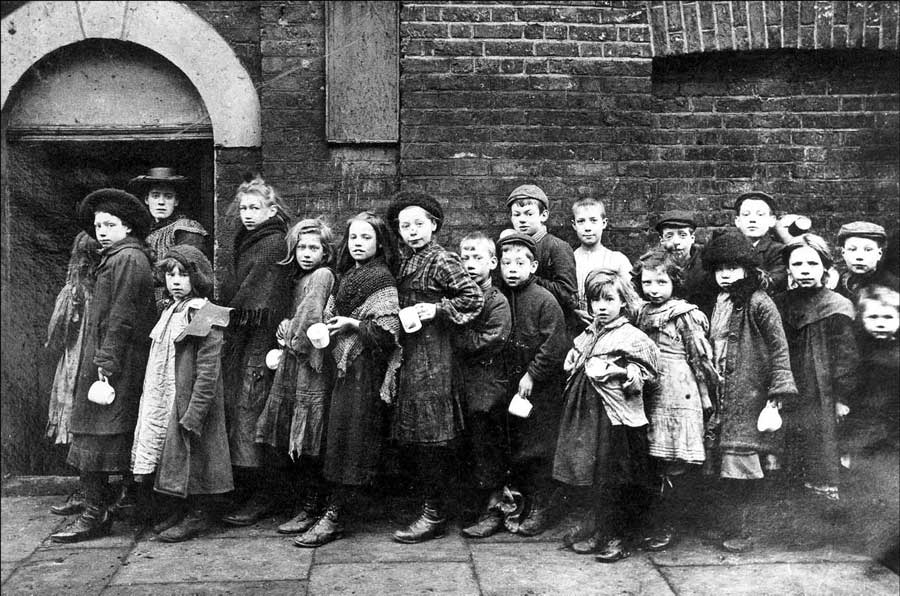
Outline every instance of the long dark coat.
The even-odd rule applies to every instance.
[[[223,331],[228,322],[228,309],[208,303],[195,312],[187,327],[175,340],[175,398],[157,471],[155,490],[183,498],[189,495],[226,493],[233,489],[232,471],[225,420],[221,358]]]
[[[143,245],[139,240],[129,236],[102,251],[84,340],[79,377],[75,393],[71,425],[73,434],[114,435],[134,432],[150,344],[149,334],[157,318],[154,300],[152,266]],[[98,380],[98,366],[111,373],[110,382],[116,392],[115,400],[110,405],[101,405],[88,401],[87,394],[94,381]]]

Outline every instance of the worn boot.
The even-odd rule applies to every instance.
[[[323,516],[316,521],[314,525],[300,536],[294,539],[295,546],[306,548],[314,548],[328,543],[342,537],[344,532],[343,525],[340,520],[340,509],[333,505],[327,508]]]
[[[138,486],[132,481],[124,481],[115,493],[115,496],[108,509],[109,514],[113,519],[124,520],[130,520],[134,519],[138,501]]]
[[[307,494],[300,508],[300,511],[290,520],[278,526],[277,531],[280,534],[300,534],[305,532],[313,526],[321,515],[321,500],[318,493],[313,492]]]
[[[161,495],[157,495],[155,509],[156,514],[152,528],[153,533],[159,534],[176,525],[186,516],[188,511],[186,502],[182,499],[177,499],[167,496]]]
[[[83,491],[79,488],[74,492],[69,495],[64,504],[54,505],[50,507],[50,512],[56,515],[66,516],[81,513],[85,507],[85,496]]]
[[[159,540],[170,543],[186,541],[199,535],[209,529],[212,525],[210,513],[207,509],[198,505],[194,505],[182,520],[159,534]]]
[[[446,532],[446,519],[440,503],[430,500],[426,500],[422,513],[418,518],[407,527],[393,532],[393,539],[398,542],[412,544],[443,537]]]
[[[248,501],[236,511],[222,518],[225,523],[236,526],[249,526],[254,524],[267,515],[274,508],[274,502],[272,498],[259,490],[253,493]]]
[[[502,499],[502,491],[495,491],[489,496],[487,507],[476,523],[461,530],[461,534],[467,538],[484,538],[492,536],[504,528],[503,519],[503,514],[500,510],[499,505]]]
[[[540,534],[551,524],[555,507],[553,497],[546,498],[536,494],[532,499],[528,515],[526,517],[519,526],[516,533],[523,536],[534,536]]]
[[[93,505],[89,503],[79,517],[64,529],[51,535],[51,541],[59,543],[72,543],[108,535],[111,531],[112,519],[105,507]]]

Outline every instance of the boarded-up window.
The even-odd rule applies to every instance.
[[[399,40],[399,2],[353,1],[326,3],[327,26],[326,31],[326,133],[329,142],[350,143],[378,143],[397,142],[399,135]]]

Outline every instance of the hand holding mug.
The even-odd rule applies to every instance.
[[[359,325],[359,320],[343,316],[334,316],[326,322],[326,326],[332,336],[338,333],[346,332],[358,329]]]
[[[420,320],[424,322],[435,318],[437,309],[436,305],[432,303],[417,303],[415,307]]]

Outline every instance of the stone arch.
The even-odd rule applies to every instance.
[[[696,1],[688,2],[650,0],[647,7],[651,33],[652,53],[654,57],[706,52],[736,50],[757,50],[787,48],[805,50],[855,48],[897,50],[900,18],[900,4],[895,1],[868,2],[856,1],[734,1],[728,2]]]
[[[195,86],[204,102],[210,117],[215,145],[222,147],[259,147],[261,143],[261,125],[259,97],[251,79],[232,49],[210,24],[188,8],[177,2],[126,1],[112,2],[100,1],[74,2],[52,1],[48,2],[29,2],[3,19],[0,40],[3,46],[1,83],[2,103],[4,107],[13,87],[28,69],[44,56],[61,47],[92,38],[117,39],[142,45],[162,55],[183,72]]]

